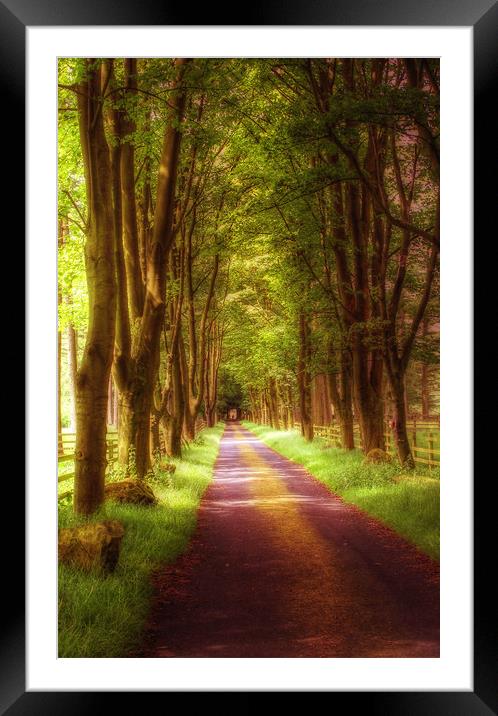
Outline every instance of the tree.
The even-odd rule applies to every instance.
[[[358,429],[363,452],[385,447],[386,416],[390,416],[400,463],[414,466],[407,433],[407,413],[419,409],[425,417],[437,402],[437,362],[439,227],[439,73],[437,60],[407,58],[219,59],[175,60],[125,58],[121,60],[60,60],[59,215],[65,238],[59,248],[60,413],[67,413],[70,379],[77,365],[78,438],[82,456],[92,462],[88,479],[79,477],[78,501],[92,511],[102,498],[105,452],[105,406],[119,402],[119,461],[144,479],[158,452],[179,458],[184,442],[194,439],[200,417],[212,426],[231,406],[279,430],[299,422],[305,439],[314,440],[314,425],[338,420],[342,447],[353,450]],[[69,350],[71,370],[60,357]]]
[[[103,502],[106,461],[106,433],[107,393],[112,361],[115,327],[115,300],[116,290],[113,242],[113,228],[110,155],[105,135],[102,107],[103,91],[102,62],[86,58],[83,69],[83,76],[75,88],[78,106],[81,150],[84,168],[88,211],[88,225],[85,249],[85,257],[89,304],[89,321],[82,361],[77,373],[76,384],[75,494],[74,501],[75,511],[84,514],[92,513]]]
[[[113,119],[116,141],[121,143],[114,153],[115,238],[117,250],[119,296],[118,301],[118,327],[115,353],[114,374],[120,396],[119,457],[121,463],[127,465],[129,460],[130,446],[134,448],[137,477],[143,478],[150,467],[150,419],[159,358],[159,344],[165,309],[166,267],[174,238],[173,233],[177,176],[182,135],[181,128],[185,108],[187,91],[184,76],[188,60],[179,59],[174,62],[176,74],[171,87],[170,100],[171,112],[165,129],[157,182],[156,199],[152,228],[145,247],[145,285],[142,293],[139,263],[137,217],[136,213],[133,151],[129,140],[134,124],[128,118],[124,128],[121,113],[115,110]],[[136,71],[136,65],[127,61],[125,67],[127,92],[135,93],[138,85],[131,74]],[[120,233],[123,237],[122,249]]]

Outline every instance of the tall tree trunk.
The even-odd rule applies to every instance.
[[[154,405],[152,405],[150,420],[150,447],[151,455],[153,462],[157,456],[161,454],[160,423],[160,413],[154,407]]]
[[[292,388],[290,383],[287,388],[287,412],[288,416],[287,418],[289,429],[292,429],[294,425],[294,400]]]
[[[133,343],[131,361],[125,361],[120,390],[120,433],[119,460],[127,464],[130,446],[134,446],[137,477],[142,479],[150,468],[150,417],[159,361],[159,345],[165,310],[166,266],[174,238],[173,223],[175,207],[176,182],[182,133],[181,126],[183,121],[186,98],[186,89],[183,77],[188,60],[178,58],[175,62],[177,69],[177,77],[169,97],[172,114],[165,131],[157,184],[157,195],[153,226],[147,253],[145,297],[136,338]],[[137,249],[134,273],[134,278],[140,277],[138,254]],[[129,206],[130,222],[137,213]],[[133,316],[133,303],[130,299],[130,316]],[[123,192],[123,212],[125,212],[125,197]],[[137,233],[134,227],[133,232],[136,239]],[[119,370],[115,373],[119,380]]]
[[[278,387],[278,396],[280,408],[280,415],[284,430],[288,430],[293,425],[289,425],[289,416],[288,411],[286,391],[286,387],[279,380]]]
[[[267,396],[268,394],[268,403],[270,414],[271,424],[274,429],[280,429],[279,413],[278,406],[278,394],[277,383],[275,378],[271,378],[268,383]]]
[[[299,353],[297,374],[299,391],[299,400],[301,424],[301,432],[306,441],[312,441],[314,436],[313,426],[311,412],[311,378],[309,369],[310,347],[309,327],[308,320],[302,310],[299,315]]]
[[[421,396],[422,420],[428,420],[430,416],[431,405],[430,404],[429,377],[429,365],[426,363],[422,363],[421,376]]]
[[[274,427],[273,416],[270,405],[268,393],[268,389],[266,388],[262,391],[263,396],[263,400],[265,419],[265,424],[266,424],[273,428]]]
[[[181,373],[180,356],[178,352],[172,365],[170,408],[166,418],[167,422],[167,429],[165,429],[166,443],[166,452],[171,457],[181,457],[182,448],[181,442],[183,423],[185,412],[185,396]]]
[[[362,338],[356,338],[353,347],[353,359],[354,383],[358,408],[360,428],[362,439],[362,450],[367,453],[374,449],[384,450],[385,445],[384,436],[383,401],[383,397],[380,389],[381,385],[378,378],[372,381],[368,367],[368,358],[363,347],[359,344]],[[377,365],[375,372],[381,371],[382,365]],[[372,359],[378,363],[380,357],[376,356]]]
[[[414,468],[414,463],[408,436],[405,392],[405,375],[401,373],[392,377],[390,381],[393,395],[394,415],[394,434],[399,461],[401,465],[410,468]]]
[[[329,388],[335,412],[339,420],[339,424],[341,432],[341,445],[343,449],[351,450],[355,448],[354,441],[354,425],[352,405],[352,389],[350,373],[343,367],[340,374],[341,386],[339,387],[336,374],[332,373],[328,374],[329,384]]]
[[[382,360],[380,351],[368,348],[368,329],[365,324],[370,318],[368,269],[367,238],[364,232],[369,223],[370,213],[370,197],[364,190],[361,199],[358,186],[348,186],[348,197],[351,231],[353,240],[354,252],[355,321],[352,327],[352,362],[354,387],[358,408],[363,451],[367,453],[374,449],[384,449],[383,407],[381,390],[382,382]]]
[[[335,414],[338,418],[341,432],[341,447],[348,450],[354,449],[354,424],[352,404],[353,400],[352,372],[351,363],[351,355],[349,350],[344,345],[340,351],[338,376],[336,372],[328,373],[328,387]],[[338,363],[334,359],[334,345],[329,341],[329,363],[334,364]]]
[[[186,402],[186,408],[185,431],[188,439],[192,440],[195,436],[195,424],[205,397],[206,381],[207,328],[207,320],[213,297],[219,268],[219,255],[215,256],[208,291],[197,332],[195,315],[194,296],[192,281],[192,230],[188,236],[186,254],[187,297],[189,310],[188,314],[189,342],[188,379],[187,385],[188,389],[188,398]]]
[[[112,373],[109,381],[108,390],[108,398],[107,417],[107,421],[108,425],[112,425],[113,407],[113,400],[112,379]]]
[[[57,389],[58,411],[58,454],[61,455],[63,454],[62,428],[62,411],[61,388],[61,367],[62,339],[62,335],[60,329],[58,332],[58,359],[57,382]]]
[[[388,310],[384,301],[383,312],[384,318],[389,316],[389,323],[384,335],[384,359],[394,404],[395,420],[395,433],[398,455],[400,463],[411,468],[415,466],[409,443],[406,424],[407,417],[406,404],[406,372],[415,339],[426,310],[430,297],[436,266],[438,254],[438,246],[432,245],[428,256],[424,287],[413,319],[407,335],[403,339],[401,346],[396,331],[396,289],[399,284],[398,294],[401,292],[401,281],[399,272],[393,292],[394,301],[391,297],[391,303]]]
[[[61,383],[62,355],[62,332],[59,325],[60,320],[58,315],[58,345],[57,352],[58,358],[57,381],[57,395],[58,407],[57,411],[58,429],[58,454],[63,455],[62,426],[62,406]],[[64,242],[64,220],[60,217],[58,227],[58,248],[60,249]],[[58,310],[62,303],[62,294],[60,285],[58,282]]]
[[[74,430],[76,422],[76,390],[77,364],[77,332],[71,324],[68,328],[69,367],[71,402],[71,426]]]
[[[124,253],[126,268],[127,290],[129,305],[130,316],[132,323],[142,316],[144,304],[144,290],[139,255],[139,244],[135,189],[135,152],[134,152],[136,124],[133,118],[134,112],[134,105],[137,89],[137,60],[133,58],[124,58],[125,84],[126,88],[123,97],[128,105],[121,115],[121,132],[122,140],[120,158],[120,172],[122,199],[122,220]]]
[[[110,156],[104,130],[102,103],[101,69],[90,57],[86,62],[86,79],[79,84],[77,96],[81,147],[86,181],[88,216],[88,229],[85,248],[85,255],[89,303],[89,322],[82,362],[78,370],[76,382],[76,432],[74,509],[78,514],[91,514],[103,502],[106,461],[106,437],[107,393],[112,362],[116,315],[115,292],[115,271]]]
[[[212,427],[216,424],[217,420],[216,410],[218,390],[218,375],[222,349],[223,336],[223,332],[216,320],[213,320],[209,332],[209,341],[207,353],[206,370],[206,380],[205,403],[206,421],[207,427]]]
[[[428,420],[430,416],[430,401],[429,378],[429,367],[428,363],[424,361],[421,367],[421,398],[422,420]],[[427,317],[424,317],[422,324],[422,334],[424,338],[427,337],[428,333],[429,322]]]

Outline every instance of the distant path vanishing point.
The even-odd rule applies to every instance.
[[[439,657],[439,565],[393,532],[334,495],[298,465],[274,452],[238,423],[228,423],[224,432],[213,478],[199,509],[197,530],[185,555],[155,574],[153,604],[140,657]]]

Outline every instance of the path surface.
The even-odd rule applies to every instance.
[[[274,452],[238,423],[226,427],[215,468],[214,480],[206,492],[199,511],[197,529],[188,551],[174,563],[157,573],[154,583],[155,595],[142,656],[161,657],[439,657],[439,566],[385,527],[333,495],[301,467]]]

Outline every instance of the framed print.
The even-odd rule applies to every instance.
[[[426,3],[415,6],[342,2],[331,7],[248,8],[243,21],[217,24],[217,11],[200,11],[193,26],[181,10],[144,3],[101,4],[0,2],[4,137],[19,150],[26,140],[27,358],[26,601],[20,576],[8,580],[6,618],[1,643],[1,713],[85,713],[97,710],[111,692],[214,691],[328,691],[336,702],[383,714],[484,714],[497,712],[490,571],[493,518],[485,481],[472,479],[472,235],[486,237],[485,219],[494,206],[493,183],[485,179],[495,135],[491,102],[496,73],[498,10],[491,1],[452,8]],[[300,429],[304,441],[317,436],[322,456],[334,441],[344,450],[348,439],[340,411],[349,369],[343,367],[346,352],[358,382],[363,365],[371,377],[351,398],[351,439],[364,448],[354,479],[365,469],[410,487],[417,460],[430,470],[441,449],[441,580],[430,543],[413,552],[394,534],[356,514],[370,508],[365,497],[350,498],[354,509],[337,500],[344,554],[322,572],[312,566],[328,564],[325,486],[302,487],[296,461],[328,485],[301,456],[287,452],[262,427]],[[235,634],[228,648],[210,633],[227,608],[222,591],[213,586],[224,569],[236,575],[224,583],[248,604],[236,576],[237,551],[210,562],[222,539],[241,545],[266,574],[259,577],[258,612],[271,612],[285,590],[284,575],[294,574],[300,548],[310,556],[298,567],[306,577],[309,610],[317,621],[325,619],[328,605],[316,597],[347,563],[366,572],[399,559],[397,584],[386,587],[356,576],[333,609],[344,615],[342,636],[318,643],[312,630],[293,653],[286,648],[242,648]],[[141,505],[170,489],[163,519],[188,527],[172,539],[172,568],[159,578],[147,551],[133,553],[134,567],[154,582],[154,615],[135,624],[133,610],[149,610],[150,592],[126,602],[136,582],[117,579],[124,507],[109,511],[91,540],[104,539],[95,553],[103,578],[80,582],[81,621],[88,626],[85,648],[57,613],[57,601],[75,586],[57,582],[57,535],[60,560],[66,536],[73,560],[75,530],[93,527],[87,519],[108,494],[138,490]],[[400,423],[411,397],[405,385],[396,399],[396,371],[380,377],[394,411],[383,407],[378,437],[361,401],[373,383],[375,350],[387,366],[400,367],[412,348],[436,363],[429,333],[441,321],[441,437],[435,446],[428,406],[402,430]],[[73,390],[69,377],[56,386],[61,353],[89,368],[62,430],[60,398]],[[205,492],[199,519],[209,535],[198,553],[186,551],[205,484],[203,470],[216,470],[223,493]],[[355,649],[348,643],[390,592],[402,595],[391,609],[387,603],[377,622],[390,636],[380,643],[373,632]],[[109,609],[123,592],[121,624],[106,636],[94,628],[95,614],[85,610],[94,599]],[[101,439],[99,461],[117,466],[101,485],[84,479],[86,448]],[[341,211],[357,242],[349,255],[325,246],[329,224],[341,227]],[[8,205],[21,217],[23,169],[19,154],[9,165]],[[63,435],[75,461],[76,487],[66,492],[60,470],[57,497],[51,489],[55,465],[66,462]],[[143,412],[157,410],[157,446],[149,419],[141,452],[139,398],[143,376],[152,387]],[[57,340],[57,322],[70,315],[68,325],[84,327],[88,349]],[[179,397],[181,381],[188,386],[179,429],[163,429],[161,418]],[[178,647],[183,628],[209,637],[207,650]],[[352,308],[344,277],[330,279],[327,249],[338,267],[351,263]],[[381,347],[356,339],[347,315],[354,313],[371,341],[393,329]],[[358,291],[362,266],[373,276],[378,245],[384,245],[385,269]],[[402,288],[408,262],[415,298],[399,309],[394,294]],[[323,86],[338,81],[335,99],[343,122],[339,134]],[[222,392],[216,393],[223,339],[232,353]],[[187,468],[175,460],[185,435],[198,451]],[[260,85],[265,86],[280,124],[268,130]],[[6,549],[8,574],[23,562],[18,537]],[[84,516],[78,523],[68,514],[58,532],[57,508],[67,500]],[[374,106],[377,118],[389,107],[391,124],[369,122],[368,131],[357,128]],[[119,632],[144,629],[148,640],[133,650]],[[265,563],[262,557],[265,541],[275,543],[287,559]],[[196,594],[213,589],[217,602],[204,618]],[[289,600],[288,633],[301,621],[302,602]],[[231,489],[233,506],[257,505],[250,517],[222,510]],[[439,104],[432,95],[441,80],[441,197],[439,202]],[[309,142],[313,131],[314,152],[293,154],[285,142]],[[436,282],[442,306],[423,324]],[[241,311],[235,306],[249,281],[260,281]],[[89,390],[102,362],[106,393]],[[254,470],[265,483],[261,495],[245,483]],[[233,632],[242,635],[247,611],[235,610]],[[269,503],[285,511],[286,530],[268,512]],[[123,425],[133,427],[122,472]],[[75,173],[74,154],[79,147],[88,160],[80,174]],[[204,562],[204,573],[189,593],[193,565]],[[58,289],[58,271],[71,286],[71,302]],[[364,585],[353,616],[347,614],[357,585]],[[308,122],[302,93],[313,100],[316,113]],[[319,381],[321,362],[340,384]],[[157,630],[156,615],[175,627],[166,635]],[[277,370],[292,350],[297,369]],[[219,102],[206,101],[203,83],[219,94]],[[278,267],[260,275],[258,256]],[[306,370],[314,371],[313,395],[306,393]],[[147,517],[149,539],[163,528]],[[276,154],[283,159],[262,172],[261,164]],[[361,231],[369,220],[373,229],[362,248]],[[185,136],[190,164],[179,165]],[[266,311],[257,332],[254,305]],[[285,495],[275,476],[287,470]],[[311,227],[323,227],[314,245],[309,238]],[[200,486],[180,492],[187,476]],[[300,214],[290,210],[299,186]],[[178,592],[190,607],[174,610]],[[119,446],[108,435],[119,421]],[[168,295],[167,319],[157,309]],[[441,219],[441,281],[437,264]],[[144,128],[140,143],[133,139],[137,124]],[[417,117],[412,128],[397,115]],[[70,227],[58,211],[67,204]],[[260,218],[273,201],[272,219]],[[92,153],[102,137],[106,151]],[[294,486],[300,505],[290,507]],[[26,139],[21,123],[25,97]],[[308,315],[303,296],[316,307]],[[204,161],[203,181],[194,173]],[[263,523],[268,537],[255,538]],[[368,543],[382,543],[382,556]],[[136,85],[138,61],[143,84]],[[329,142],[341,150],[333,158]],[[435,483],[429,471],[420,479]],[[357,297],[368,294],[368,308]]]

